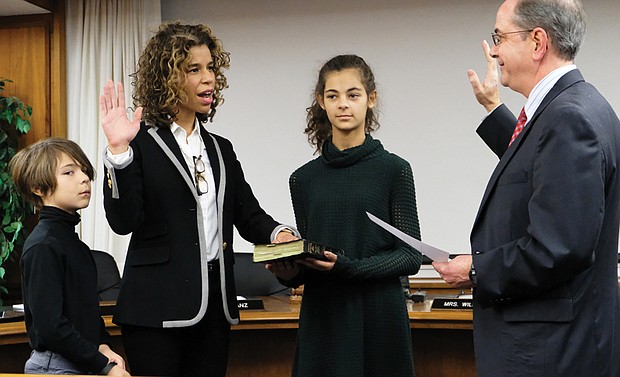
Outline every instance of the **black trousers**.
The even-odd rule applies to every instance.
[[[219,271],[209,271],[209,300],[207,312],[200,322],[190,327],[174,328],[153,328],[123,325],[121,331],[129,370],[132,375],[151,376],[192,377],[225,377],[227,367],[230,338],[230,325],[227,321],[224,314],[219,277]]]

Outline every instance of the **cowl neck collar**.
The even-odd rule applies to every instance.
[[[380,141],[367,134],[364,141],[361,145],[346,149],[341,151],[333,144],[331,136],[323,145],[321,156],[327,165],[337,168],[346,167],[352,165],[361,160],[383,151],[384,149]]]
[[[39,219],[42,220],[51,220],[60,222],[67,225],[67,226],[74,227],[79,223],[81,219],[80,215],[76,212],[75,214],[71,214],[67,212],[56,207],[46,206],[41,208]]]

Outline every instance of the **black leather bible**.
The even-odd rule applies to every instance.
[[[322,260],[326,260],[324,255],[324,251],[329,251],[338,254],[343,254],[342,251],[322,244],[302,239],[276,244],[260,244],[254,246],[253,261],[256,263],[270,263],[276,261],[280,261],[291,260],[301,258],[314,258]]]

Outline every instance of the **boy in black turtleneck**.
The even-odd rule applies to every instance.
[[[25,366],[25,374],[95,374],[117,376],[129,376],[125,369],[123,359],[110,349],[110,337],[101,318],[96,285],[97,277],[96,266],[89,247],[79,239],[75,229],[81,218],[77,211],[88,206],[91,194],[91,182],[94,177],[94,170],[91,163],[78,145],[70,140],[58,138],[50,138],[38,142],[18,152],[9,163],[13,179],[22,196],[31,202],[40,212],[39,222],[25,242],[20,263],[22,274],[22,286],[27,333],[33,351]]]

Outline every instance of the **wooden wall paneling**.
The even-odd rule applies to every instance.
[[[66,23],[65,0],[56,0],[45,5],[46,9],[53,9],[51,14],[4,17],[0,17],[0,51],[7,52],[0,55],[0,76],[12,79],[15,83],[8,89],[13,91],[8,93],[19,97],[33,108],[33,129],[25,139],[24,144],[30,144],[42,138],[52,136],[67,137],[66,112]]]
[[[47,16],[21,16],[19,17],[8,17],[12,22],[2,24],[4,28],[0,28],[0,39],[4,40],[6,54],[1,55],[2,67],[1,76],[11,79],[13,83],[9,84],[5,94],[17,96],[24,102],[32,107],[33,111],[31,120],[32,128],[23,141],[25,145],[51,135],[50,110],[50,50],[49,41],[51,17]]]

